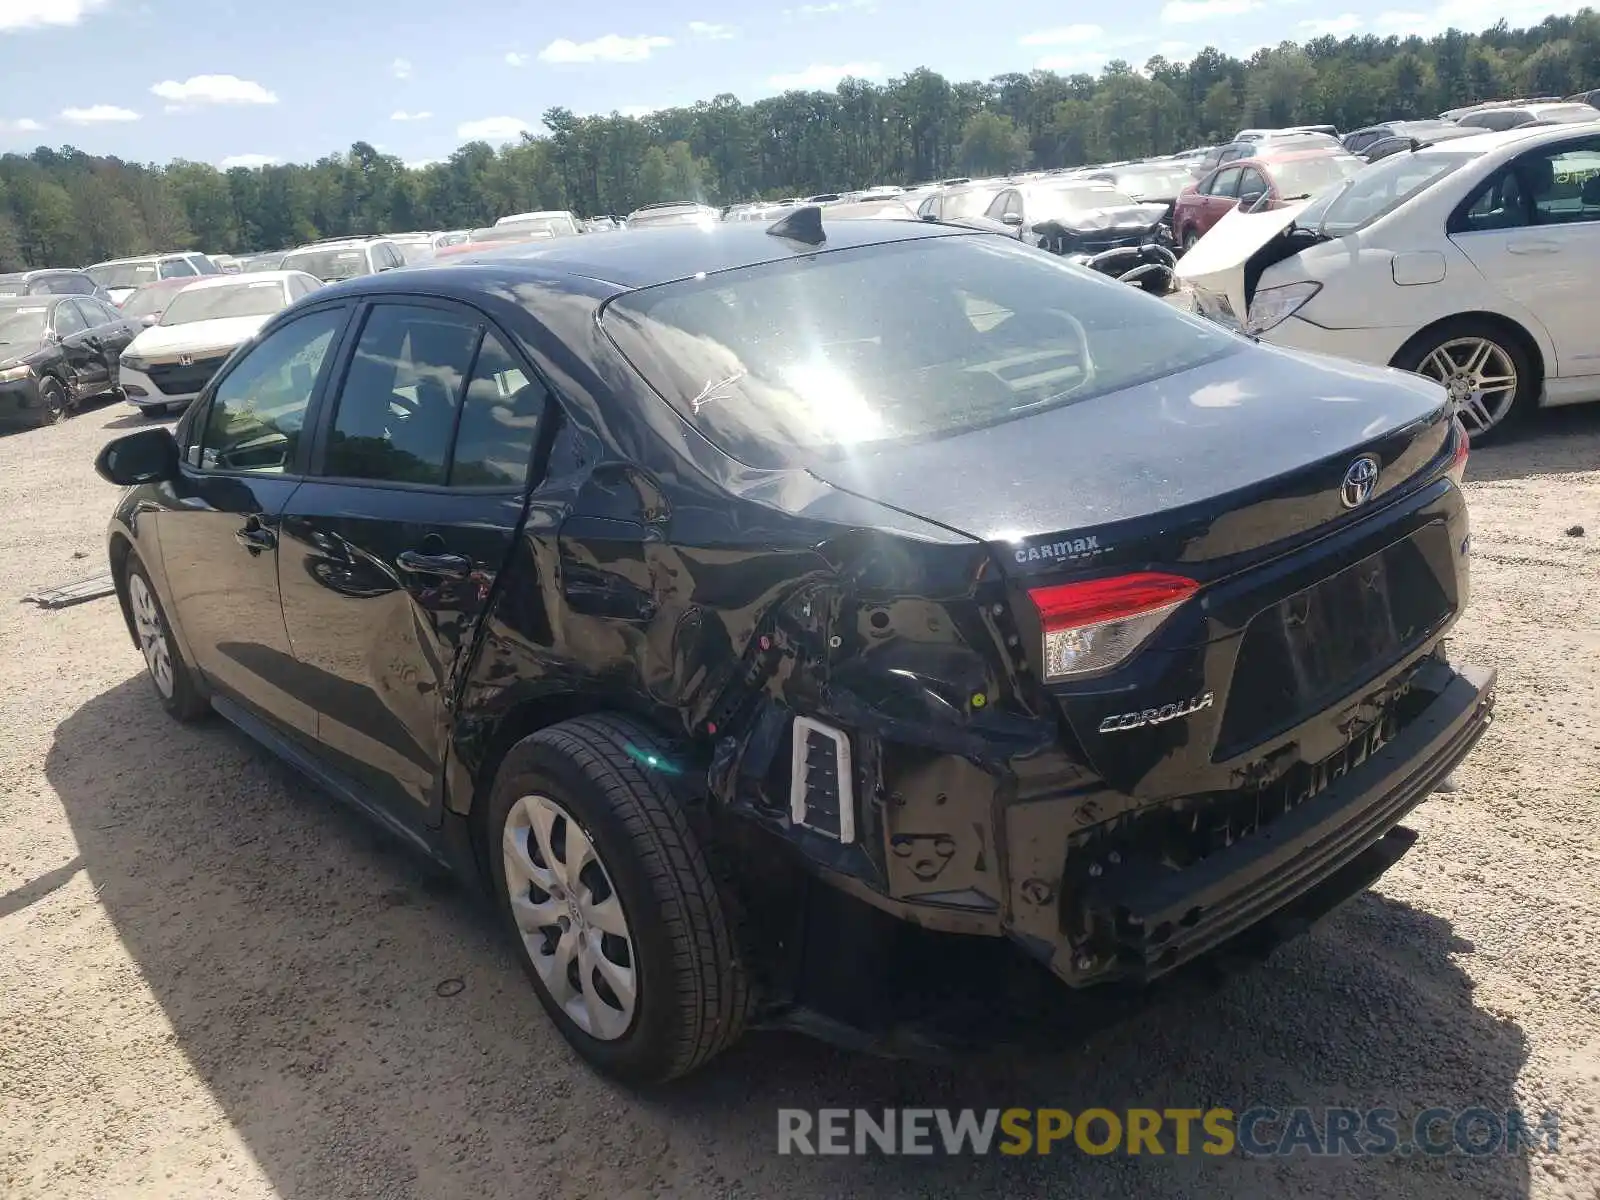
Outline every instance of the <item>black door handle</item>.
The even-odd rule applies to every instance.
[[[400,568],[411,573],[458,580],[467,579],[471,570],[471,563],[466,557],[449,553],[431,554],[413,550],[405,550],[398,554],[396,560]]]
[[[246,521],[244,526],[235,531],[234,537],[238,544],[255,556],[264,551],[273,549],[276,544],[276,537],[273,531],[262,526],[258,517],[250,516]]]

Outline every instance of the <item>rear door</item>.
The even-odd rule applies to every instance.
[[[318,435],[312,474],[284,511],[280,577],[287,633],[317,711],[317,735],[325,758],[400,823],[413,828],[434,824],[454,686],[523,516],[529,466],[547,394],[509,339],[474,309],[405,296],[369,305]]]
[[[1543,323],[1555,348],[1557,376],[1566,377],[1600,374],[1600,323],[1594,318],[1594,281],[1600,277],[1600,138],[1590,135],[1548,144],[1521,155],[1485,180],[1450,218],[1450,238],[1488,280]]]
[[[1218,171],[1204,201],[1199,226],[1202,233],[1207,231],[1228,212],[1237,206],[1242,173],[1241,168],[1229,167]]]

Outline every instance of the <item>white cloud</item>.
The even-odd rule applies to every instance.
[[[654,50],[672,46],[672,38],[652,35],[633,37],[608,34],[588,42],[577,43],[567,39],[557,39],[545,47],[538,55],[541,60],[553,63],[633,62],[643,61],[650,58]]]
[[[430,111],[422,111],[410,113],[400,109],[391,114],[391,120],[398,122],[409,122],[429,120],[433,115]]]
[[[881,78],[884,73],[882,63],[873,62],[851,62],[839,65],[814,64],[798,72],[774,75],[767,80],[770,86],[781,91],[794,90],[824,90],[834,88],[846,77],[869,79]]]
[[[1188,23],[1241,15],[1260,7],[1262,0],[1169,0],[1160,11],[1160,21],[1167,23]]]
[[[660,106],[648,105],[627,105],[617,110],[621,116],[638,119],[652,114],[660,110]]]
[[[1432,36],[1453,27],[1468,32],[1478,32],[1503,19],[1513,28],[1536,25],[1546,17],[1571,15],[1592,4],[1592,0],[1447,0],[1429,11],[1385,11],[1373,20],[1373,26],[1379,30],[1406,36]]]
[[[530,56],[520,52],[514,51],[505,53],[504,62],[508,65],[514,68],[519,68],[527,64],[530,60]]]
[[[413,73],[413,66],[409,59],[397,58],[392,61],[390,70],[394,77],[401,80],[409,80]]]
[[[500,116],[466,122],[457,127],[457,136],[464,141],[483,141],[502,143],[515,140],[523,133],[532,131],[531,126],[519,118]]]
[[[140,120],[139,114],[128,109],[116,106],[102,104],[84,108],[76,107],[64,109],[60,115],[62,119],[74,124],[88,124],[130,122]]]
[[[1111,56],[1108,52],[1101,50],[1087,50],[1076,52],[1045,56],[1035,62],[1035,69],[1065,74],[1096,73],[1110,60]]]
[[[1361,28],[1365,22],[1362,17],[1352,13],[1346,13],[1336,17],[1301,21],[1298,26],[1311,37],[1332,36],[1346,36]]]
[[[12,132],[19,133],[36,132],[44,129],[43,124],[31,118],[20,118],[22,119],[10,120],[0,119],[0,132]]]
[[[440,164],[446,160],[434,158],[427,158],[416,160],[408,161],[404,163],[405,168],[411,170],[421,170],[430,166]]]
[[[224,157],[219,165],[222,170],[237,168],[257,169],[278,163],[282,160],[274,156],[249,153]]]
[[[852,10],[874,11],[876,7],[876,0],[831,0],[825,3],[810,3],[801,5],[796,8],[783,10],[783,16],[787,18],[798,16],[805,18],[834,14]]]
[[[1025,46],[1050,46],[1079,44],[1098,40],[1104,35],[1104,28],[1095,24],[1074,24],[1066,26],[1037,31],[1026,34],[1019,39],[1019,44]]]
[[[150,92],[163,99],[173,102],[169,110],[187,105],[226,104],[269,105],[278,103],[278,96],[258,83],[231,75],[196,75],[183,82],[168,80],[152,86]]]
[[[1388,11],[1377,16],[1373,23],[1376,28],[1386,33],[1390,33],[1416,29],[1429,23],[1431,15],[1423,13],[1400,11]]]
[[[1191,54],[1193,50],[1189,43],[1178,41],[1162,41],[1156,47],[1154,53],[1166,57],[1171,61]]]
[[[0,31],[55,26],[70,26],[78,24],[87,14],[105,7],[109,0],[0,0]]]
[[[726,40],[734,38],[738,32],[733,26],[702,21],[691,21],[688,26],[690,33],[693,37],[710,40]]]

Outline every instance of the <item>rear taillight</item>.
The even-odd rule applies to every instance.
[[[1153,634],[1167,618],[1199,589],[1193,579],[1160,573],[1137,573],[1102,579],[1030,589],[1029,596],[1039,613],[1043,629],[1044,677],[1049,682],[1097,673],[1120,664]]]
[[[1454,446],[1451,462],[1446,472],[1459,488],[1462,484],[1470,450],[1470,443],[1468,435],[1458,417],[1457,418],[1452,421],[1453,428]]]

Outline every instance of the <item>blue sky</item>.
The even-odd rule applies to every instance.
[[[557,104],[581,113],[618,111],[634,114],[731,92],[748,101],[791,87],[832,87],[845,73],[881,80],[924,64],[958,80],[1041,67],[1092,72],[1113,56],[1139,64],[1158,51],[1181,60],[1208,43],[1243,57],[1259,46],[1326,33],[1433,33],[1451,25],[1475,31],[1503,17],[1516,26],[1581,6],[1568,0],[1355,0],[1130,0],[1114,5],[1022,0],[974,8],[969,0],[774,0],[770,7],[731,0],[616,0],[608,4],[537,4],[521,0],[0,0],[0,151],[64,144],[144,162],[182,157],[221,165],[310,160],[362,138],[412,163],[442,158],[467,139],[508,140]]]

